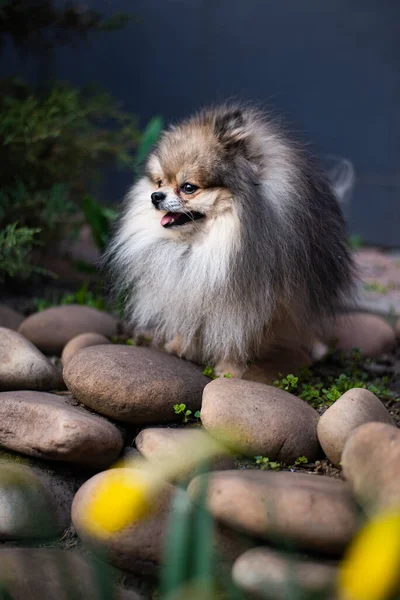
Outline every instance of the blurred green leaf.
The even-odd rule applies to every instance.
[[[142,134],[136,153],[134,164],[135,169],[137,172],[141,164],[146,158],[155,144],[157,142],[163,127],[163,121],[161,117],[155,117],[150,120]]]

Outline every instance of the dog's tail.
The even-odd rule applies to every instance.
[[[332,155],[326,156],[326,173],[330,184],[339,202],[343,207],[348,204],[351,197],[356,179],[355,170],[352,162],[348,159]]]

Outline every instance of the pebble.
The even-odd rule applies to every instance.
[[[104,564],[96,563],[88,557],[80,555],[75,551],[65,551],[53,548],[0,548],[0,559],[3,572],[6,572],[6,588],[12,600],[59,600],[69,598],[76,600],[99,600],[104,599],[106,590],[104,585],[108,574],[110,587],[110,596],[115,600],[141,600],[140,596],[133,590],[125,590],[116,586],[113,582],[111,573],[106,574]]]
[[[22,314],[14,310],[8,306],[0,303],[0,327],[5,327],[13,330],[17,330],[19,326],[25,318]]]
[[[106,480],[109,472],[102,472],[89,479],[78,491],[74,499],[72,507],[72,522],[79,536],[87,547],[102,556],[106,555],[107,561],[119,568],[142,574],[151,574],[161,561],[172,496],[175,488],[167,482],[153,501],[157,503],[149,516],[122,530],[107,537],[97,536],[88,530],[86,525],[87,503],[92,497],[92,493],[102,481]],[[132,473],[132,469],[121,469],[122,472],[126,470]]]
[[[234,379],[218,379],[209,383],[204,390],[201,414],[201,420],[205,429],[215,436],[229,436],[231,442],[240,452],[251,456],[262,455],[274,460],[290,463],[300,456],[306,456],[310,462],[318,457],[321,450],[317,437],[317,427],[318,415],[315,410],[302,400],[285,391],[259,383]]]
[[[201,373],[200,368],[182,359],[177,358],[166,353],[146,348],[118,345],[96,346],[83,349],[69,361],[63,372],[65,382],[72,393],[79,401],[99,413],[123,422],[142,425],[182,420],[182,415],[176,415],[173,408],[174,404],[184,403],[193,413],[200,408],[202,391],[210,380]]]
[[[27,465],[19,464],[10,464],[0,461],[0,540],[18,540],[28,538],[43,538],[61,533],[70,523],[70,514],[74,493],[72,484],[44,472],[37,473]]]
[[[12,391],[0,393],[0,444],[4,447],[31,456],[58,461],[63,461],[96,468],[106,468],[118,457],[122,449],[123,441],[121,433],[115,426],[99,416],[89,413],[82,408],[71,406],[62,396],[36,391]]]
[[[73,338],[82,333],[98,333],[110,338],[117,334],[118,322],[114,317],[105,312],[85,306],[70,304],[49,308],[31,315],[22,322],[18,331],[46,354],[60,355],[65,345]]]
[[[346,443],[342,455],[342,465],[343,473],[349,484],[358,502],[369,515],[377,511],[400,506],[400,429],[387,424],[374,422],[364,424],[359,427],[351,434]]]
[[[302,596],[311,594],[325,598],[333,590],[337,573],[335,565],[313,560],[307,560],[281,553],[265,547],[258,547],[249,550],[237,559],[232,569],[232,577],[237,586],[253,598],[264,600],[266,588],[278,600],[287,598],[289,585],[295,585],[297,590],[301,590]]]
[[[155,462],[169,460],[173,461],[175,457],[181,457],[187,448],[187,444],[200,444],[204,442],[204,432],[199,428],[153,428],[143,429],[134,440],[137,448],[143,457],[150,461]],[[213,462],[212,468],[219,470],[230,469],[234,468],[234,463],[232,458],[228,456],[221,456],[216,458]],[[195,470],[196,466],[195,458],[186,452],[186,464],[178,474],[176,478],[179,479],[186,476]]]
[[[330,407],[325,412],[321,417],[318,423],[317,430],[318,437],[322,448],[329,459],[332,463],[338,466],[341,460],[342,452],[346,441],[354,429],[363,424],[374,421],[394,425],[394,422],[387,410],[380,400],[371,392],[362,388],[355,388],[346,392]]]
[[[111,344],[111,341],[107,339],[104,335],[96,333],[83,333],[71,339],[65,346],[62,352],[61,357],[61,361],[64,367],[68,363],[71,358],[79,351],[84,348],[97,345],[104,345]]]
[[[289,540],[299,548],[334,555],[342,553],[356,531],[358,514],[348,486],[342,481],[328,477],[297,473],[249,470],[216,472],[209,475],[207,506],[216,519],[226,525],[244,533],[269,541],[277,538]],[[198,476],[191,481],[188,488],[189,495],[195,500],[199,490],[202,476]]]
[[[42,390],[61,389],[65,387],[62,378],[61,372],[30,342],[17,332],[0,326],[0,390],[30,389],[35,390]]]
[[[355,312],[341,315],[328,325],[328,332],[325,340],[329,345],[334,347],[338,350],[346,352],[350,351],[354,348],[359,348],[364,356],[374,358],[391,351],[396,346],[396,340],[395,333],[393,329],[386,320],[379,316],[367,313],[359,313]]]

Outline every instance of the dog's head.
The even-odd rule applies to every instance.
[[[157,147],[150,157],[146,167],[146,177],[150,183],[148,202],[152,204],[155,210],[160,211],[160,226],[175,231],[188,233],[204,228],[209,221],[228,211],[234,210],[234,191],[248,180],[254,182],[257,177],[258,164],[261,153],[254,138],[253,113],[236,108],[220,108],[216,110],[203,111],[193,118],[167,131],[162,137]]]

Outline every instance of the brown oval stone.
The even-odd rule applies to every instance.
[[[5,327],[16,331],[25,318],[22,314],[14,310],[8,306],[4,304],[0,304],[0,327]]]
[[[322,448],[329,459],[334,465],[339,465],[343,449],[346,441],[354,429],[363,424],[369,422],[380,422],[394,425],[394,421],[389,414],[386,408],[376,396],[368,390],[360,388],[354,388],[345,393],[330,407],[325,412],[321,417],[318,423],[317,430],[318,437]]]
[[[111,344],[111,341],[107,339],[104,335],[96,333],[83,333],[71,339],[65,346],[62,352],[61,357],[61,361],[64,367],[68,363],[71,358],[79,351],[84,348],[97,345],[104,345]]]
[[[200,368],[184,360],[156,350],[119,345],[95,346],[83,349],[69,361],[63,373],[66,384],[76,398],[84,404],[99,413],[121,421],[136,424],[146,424],[167,422],[181,419],[181,415],[175,415],[173,405],[183,403],[193,412],[200,408],[202,390],[210,380],[202,374]]]
[[[77,407],[71,406],[59,396],[42,392],[27,391],[0,392],[0,444],[6,448],[32,456],[100,468],[109,466],[120,454],[123,444],[121,433],[114,425],[102,418]]]
[[[374,422],[364,424],[354,430],[346,442],[342,455],[342,466],[343,472],[357,500],[368,514],[390,507],[398,507],[400,503],[400,430],[396,427],[387,424]]]
[[[89,332],[102,334],[107,337],[111,337],[117,333],[118,321],[112,316],[105,312],[85,306],[71,304],[49,308],[31,315],[22,322],[18,331],[46,354],[60,355],[65,345],[73,338],[80,334]]]
[[[346,352],[350,351],[354,348],[359,348],[364,356],[373,357],[378,357],[383,354],[390,351],[395,347],[396,343],[395,335],[394,331],[387,321],[381,317],[372,314],[355,312],[337,316],[335,320],[330,322],[327,328],[328,333],[325,340],[329,345],[333,346],[338,350]]]
[[[175,488],[169,484],[165,484],[161,491],[154,499],[154,504],[152,512],[148,517],[141,520],[117,533],[104,537],[95,535],[87,530],[86,521],[88,503],[92,498],[93,492],[101,482],[106,480],[108,476],[107,471],[96,475],[87,481],[79,490],[74,499],[72,507],[72,521],[79,536],[87,546],[102,557],[106,556],[108,562],[122,569],[140,573],[151,573],[161,562],[168,518],[170,513],[171,501]],[[121,469],[121,472],[125,470],[132,473],[132,469]]]
[[[143,429],[136,437],[135,442],[137,448],[143,457],[156,463],[160,461],[173,460],[183,455],[190,444],[194,445],[204,443],[204,431],[200,428],[153,428]],[[176,479],[186,476],[195,470],[198,465],[196,463],[196,457],[186,453],[186,465],[182,466],[182,470],[177,474]],[[231,469],[235,466],[232,458],[228,456],[215,457],[212,466],[215,470]]]
[[[229,471],[210,473],[208,483],[208,507],[216,519],[226,525],[253,536],[270,541],[277,538],[287,540],[299,548],[335,555],[340,554],[352,538],[357,528],[357,510],[347,485],[342,481],[326,477],[287,472],[271,472],[252,470],[245,471]],[[192,480],[188,488],[189,495],[193,498],[197,497],[203,475]]]
[[[298,456],[305,456],[311,461],[315,459],[321,451],[317,437],[318,413],[302,400],[282,390],[259,383],[234,379],[219,379],[211,382],[204,388],[201,415],[203,427],[215,436],[229,436],[231,444],[241,452],[252,456],[261,455],[291,464]]]
[[[42,390],[61,389],[65,387],[62,378],[61,372],[30,342],[17,332],[7,328],[0,327],[0,390],[21,390],[25,389],[38,390]]]

